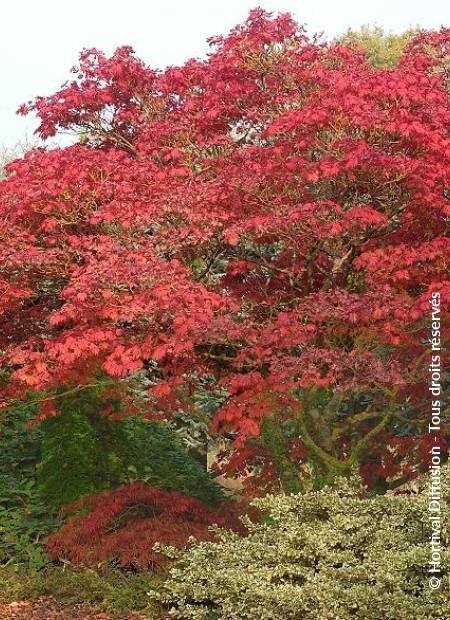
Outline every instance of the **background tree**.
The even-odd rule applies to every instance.
[[[368,61],[371,65],[377,68],[394,68],[399,62],[405,47],[419,31],[419,27],[411,28],[400,34],[385,31],[381,26],[375,25],[364,25],[358,30],[349,29],[342,35],[336,38],[335,42],[350,46],[361,47],[364,51]]]

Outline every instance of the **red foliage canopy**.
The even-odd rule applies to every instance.
[[[125,567],[134,567],[160,569],[166,564],[168,558],[153,549],[156,542],[180,548],[185,547],[191,535],[198,540],[212,540],[215,536],[207,529],[214,524],[244,533],[245,529],[238,519],[239,506],[225,503],[219,511],[212,510],[197,500],[177,492],[170,492],[150,487],[141,481],[127,486],[122,486],[109,493],[101,493],[65,507],[65,512],[69,513],[88,507],[91,512],[70,517],[61,528],[46,540],[46,550],[52,560],[68,559],[78,564],[95,565],[104,560],[115,560]]]
[[[82,52],[75,79],[51,97],[39,98],[21,109],[39,114],[41,138],[55,135],[58,130],[73,130],[81,136],[78,144],[55,150],[36,149],[8,166],[8,177],[0,184],[2,324],[4,364],[10,375],[5,397],[16,397],[28,389],[43,390],[95,382],[99,370],[114,378],[125,378],[140,368],[154,368],[159,382],[151,392],[154,412],[184,408],[191,412],[196,379],[211,374],[228,390],[229,399],[215,414],[213,428],[233,431],[238,446],[259,435],[262,418],[276,415],[282,428],[292,420],[310,453],[345,458],[358,457],[381,436],[382,446],[405,431],[418,443],[428,422],[427,346],[431,291],[440,291],[443,347],[448,335],[444,328],[450,299],[448,217],[450,213],[450,111],[446,63],[450,49],[450,30],[419,34],[406,49],[397,68],[385,70],[370,67],[361,51],[310,40],[286,14],[274,18],[257,9],[225,38],[212,38],[208,60],[192,60],[161,72],[147,68],[126,46],[109,58],[94,49]]]

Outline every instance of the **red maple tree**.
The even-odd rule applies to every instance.
[[[139,481],[129,485],[120,486],[111,492],[97,494],[65,507],[65,514],[78,513],[69,517],[60,529],[48,537],[44,546],[51,560],[69,560],[77,564],[96,565],[105,560],[116,560],[124,567],[152,568],[160,571],[167,563],[167,557],[154,549],[155,543],[166,544],[179,548],[189,546],[191,536],[198,540],[214,540],[215,536],[210,529],[212,525],[229,528],[242,534],[247,533],[238,516],[246,506],[227,502],[219,509],[213,510],[198,500],[174,491],[169,492],[147,486],[144,482]]]
[[[30,388],[44,393],[42,416],[52,413],[52,396],[60,385],[74,391],[112,377],[126,394],[127,378],[140,369],[153,377],[148,415],[170,415],[175,409],[197,415],[193,397],[200,379],[211,376],[228,394],[213,416],[212,431],[230,433],[234,440],[227,472],[257,466],[262,476],[278,476],[286,490],[300,489],[299,468],[309,461],[319,485],[359,464],[370,479],[410,476],[416,466],[415,447],[426,453],[429,408],[427,354],[431,291],[441,292],[442,348],[445,354],[450,283],[448,278],[450,193],[450,110],[448,89],[450,30],[420,34],[408,45],[396,69],[374,69],[359,50],[310,39],[287,14],[274,17],[257,9],[226,37],[212,38],[210,56],[159,72],[146,67],[127,46],[108,58],[95,49],[83,51],[74,79],[50,97],[41,97],[21,108],[40,117],[39,136],[47,139],[61,130],[79,134],[79,143],[59,149],[35,149],[8,166],[8,177],[0,183],[2,324],[2,345],[6,375],[5,400],[22,397]]]

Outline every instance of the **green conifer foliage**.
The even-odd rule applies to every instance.
[[[174,490],[194,497],[209,504],[216,504],[225,498],[223,491],[214,481],[212,477],[189,453],[173,432],[162,422],[143,420],[139,415],[117,420],[102,414],[106,404],[119,412],[120,402],[107,402],[102,396],[86,391],[74,397],[61,399],[59,406],[59,415],[43,422],[42,459],[38,467],[38,481],[41,494],[46,504],[52,509],[59,509],[64,505],[103,490],[111,489],[123,483],[144,480],[150,485],[169,491]]]
[[[127,437],[121,424],[97,413],[103,405],[95,395],[86,392],[74,398],[60,400],[60,416],[46,420],[43,424],[42,460],[38,468],[38,482],[41,495],[49,508],[57,509],[82,497],[111,488],[119,483],[124,464],[123,459]]]

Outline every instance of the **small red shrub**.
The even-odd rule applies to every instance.
[[[64,512],[71,513],[89,507],[89,511],[72,515],[61,528],[46,540],[46,550],[52,560],[68,559],[74,563],[95,564],[105,560],[115,560],[125,567],[133,567],[161,569],[168,559],[152,549],[155,543],[159,542],[181,548],[186,545],[190,536],[203,540],[211,540],[215,536],[207,529],[213,524],[243,532],[245,529],[237,517],[242,507],[227,501],[217,510],[213,510],[193,498],[177,492],[170,492],[151,487],[142,482],[136,482],[130,485],[121,486],[111,492],[96,494],[65,507]]]

